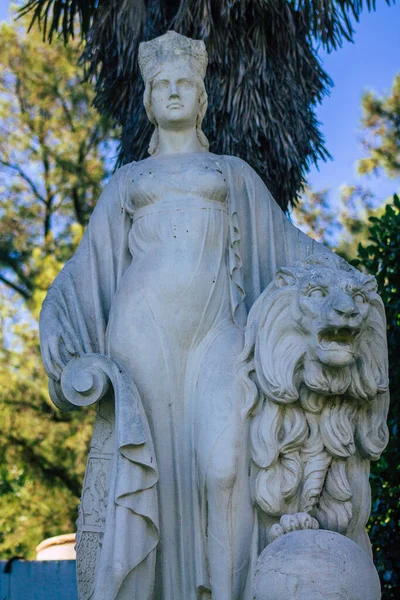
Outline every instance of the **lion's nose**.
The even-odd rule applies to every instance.
[[[360,313],[357,307],[353,301],[349,298],[337,298],[335,303],[333,304],[333,308],[334,312],[342,318],[350,319],[358,317]]]
[[[353,310],[353,308],[346,309],[342,310],[343,309],[334,308],[335,312],[342,317],[351,318],[355,318],[359,315],[359,311],[357,310]]]

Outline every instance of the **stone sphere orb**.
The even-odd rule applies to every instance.
[[[335,600],[380,600],[381,596],[379,577],[371,559],[355,542],[337,533],[324,530],[304,530],[287,533],[266,547],[258,559],[254,580],[253,600]]]

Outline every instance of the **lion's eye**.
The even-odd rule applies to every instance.
[[[317,298],[321,298],[326,296],[326,293],[324,289],[320,288],[315,288],[311,290],[310,291],[308,294],[309,297]]]
[[[361,304],[365,303],[366,301],[366,299],[364,295],[360,293],[357,293],[353,295],[353,299],[356,303]]]

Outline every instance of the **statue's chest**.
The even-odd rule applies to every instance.
[[[128,211],[133,213],[139,208],[159,202],[173,203],[177,202],[190,208],[190,203],[200,201],[226,203],[228,189],[225,175],[219,161],[208,158],[178,161],[171,157],[139,162],[131,172],[128,184]]]

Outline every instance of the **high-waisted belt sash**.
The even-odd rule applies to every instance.
[[[177,211],[200,210],[217,210],[228,214],[228,210],[226,205],[217,201],[209,201],[202,199],[191,199],[186,202],[162,202],[162,201],[150,204],[139,208],[134,211],[133,218],[133,222],[134,222],[143,217],[152,214],[163,213]]]

